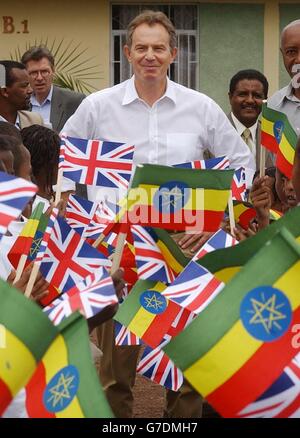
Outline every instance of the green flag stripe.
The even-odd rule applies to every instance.
[[[300,206],[291,210],[282,217],[263,230],[262,230],[256,235],[241,242],[235,246],[214,251],[206,255],[197,262],[211,272],[214,273],[227,267],[240,266],[244,265],[251,257],[255,255],[262,245],[269,240],[283,227],[285,227],[296,237],[300,236]]]
[[[44,204],[43,202],[39,202],[37,206],[35,208],[30,217],[30,219],[40,219],[43,213]]]
[[[191,260],[184,256],[184,255],[172,238],[165,229],[153,228],[153,230],[155,233],[157,237],[156,241],[159,239],[164,243],[169,250],[170,252],[177,261],[177,262],[183,266],[186,266],[189,262]]]
[[[69,363],[75,366],[78,370],[80,374],[80,381],[77,395],[80,406],[85,416],[95,418],[109,418],[113,416],[112,412],[107,402],[102,389],[94,366],[92,360],[91,351],[88,339],[89,339],[87,324],[85,319],[77,312],[62,322],[58,327],[64,339],[68,353]]]
[[[155,286],[156,281],[144,280],[139,280],[132,289],[130,293],[126,298],[125,305],[120,305],[118,310],[114,318],[117,321],[121,323],[125,326],[129,324],[140,308],[141,306],[139,299],[140,293],[145,291]]]
[[[256,256],[249,261],[246,267],[242,270],[228,283],[217,297],[177,338],[176,347],[167,346],[165,350],[180,369],[184,370],[194,363],[201,357],[207,353],[240,318],[240,304],[242,299],[250,290],[261,285],[271,285],[289,269],[300,257],[300,246],[295,242],[294,238],[288,231],[283,229],[272,239],[272,242],[263,246]],[[190,355],[181,354],[188,344]],[[201,336],[201,345],[194,341]],[[282,251],[284,245],[284,258],[282,257]],[[223,314],[226,318],[219,317]]]
[[[170,181],[177,181],[186,183],[191,188],[209,188],[217,190],[223,190],[230,189],[233,176],[234,170],[202,170],[196,169],[174,168],[167,166],[145,164],[141,166],[137,166],[131,186],[133,188],[137,187],[141,184],[147,184],[159,186]]]
[[[36,360],[40,360],[46,349],[58,333],[56,329],[48,318],[35,303],[24,297],[22,293],[16,289],[12,287],[7,283],[0,279],[0,323],[10,331],[25,344],[32,353]]]

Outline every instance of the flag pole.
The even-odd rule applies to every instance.
[[[257,144],[261,145],[260,146],[260,174],[259,172],[260,177],[266,176],[265,175],[265,168],[266,156],[266,152],[265,148],[261,143],[261,121],[260,123],[260,128],[258,129],[258,133]],[[266,106],[267,100],[263,100],[263,104],[265,104]],[[260,118],[261,120],[261,116],[260,114]]]
[[[26,262],[27,260],[28,254],[22,254],[19,260],[18,266],[17,267],[15,279],[14,278],[13,284],[15,284],[20,278],[22,274],[25,267]]]
[[[111,274],[112,274],[119,268],[123,252],[125,241],[127,236],[127,232],[120,232],[118,236],[118,238],[116,248],[112,262]]]
[[[233,205],[232,192],[230,189],[230,192],[228,202],[228,210],[229,214],[230,228],[231,235],[235,237],[234,229],[235,227],[235,223],[234,214]]]
[[[36,261],[33,265],[33,267],[27,284],[24,295],[28,298],[29,298],[32,292],[33,287],[37,277],[40,265],[40,263],[36,263]]]

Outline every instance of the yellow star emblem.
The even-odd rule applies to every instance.
[[[75,376],[73,375],[69,376],[63,374],[65,373],[61,373],[58,380],[57,384],[52,386],[52,388],[49,388],[49,392],[51,395],[47,401],[47,402],[51,404],[54,409],[59,403],[62,407],[64,403],[65,398],[66,399],[71,399],[72,395],[70,394],[70,390],[74,388],[75,386],[73,383]]]
[[[253,316],[248,323],[253,324],[261,324],[264,328],[268,335],[275,326],[279,330],[283,329],[278,321],[286,319],[287,315],[283,313],[278,309],[285,305],[284,303],[276,304],[276,295],[274,294],[266,301],[263,294],[261,295],[262,301],[252,298],[250,301],[254,310],[248,310],[248,312],[253,314]]]

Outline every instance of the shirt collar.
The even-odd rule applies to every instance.
[[[287,87],[286,86],[285,92],[282,96],[279,103],[282,103],[284,99],[285,99],[296,102],[300,102],[300,100],[294,95],[293,90],[292,83],[291,81]]]
[[[125,90],[124,99],[123,97],[122,105],[126,105],[131,103],[136,100],[140,99],[136,90],[136,89],[134,81],[134,74],[127,82]],[[167,97],[175,103],[176,103],[176,98],[175,85],[167,76],[167,86],[166,91],[162,97],[158,100],[161,100]]]
[[[17,117],[14,125],[20,130],[21,129],[20,120],[19,113],[17,113]],[[9,123],[4,117],[0,115],[0,121],[3,121]]]
[[[237,131],[240,137],[246,128],[236,117],[231,111],[231,116]],[[256,133],[258,122],[257,120],[256,123],[250,127],[249,126],[250,133],[251,131],[252,140],[255,140],[256,136]]]
[[[51,103],[52,99],[53,91],[53,85],[51,85],[51,87],[47,97],[45,99],[41,104],[38,102],[34,94],[32,94],[31,99],[31,101],[32,105],[41,106],[42,106],[46,103]]]

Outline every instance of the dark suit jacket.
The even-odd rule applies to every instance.
[[[257,127],[256,136],[256,170],[260,170],[260,146],[259,142],[260,136],[261,124],[259,120]],[[274,162],[272,158],[272,154],[270,151],[266,150],[266,155],[265,164],[266,168],[274,166]],[[231,113],[227,114],[229,120],[235,129],[236,129],[235,125],[232,118]]]
[[[76,110],[82,101],[86,96],[83,94],[79,93],[66,89],[58,87],[54,85],[53,88],[53,92],[51,104],[50,121],[52,125],[52,129],[58,132],[60,132],[66,122]]]

